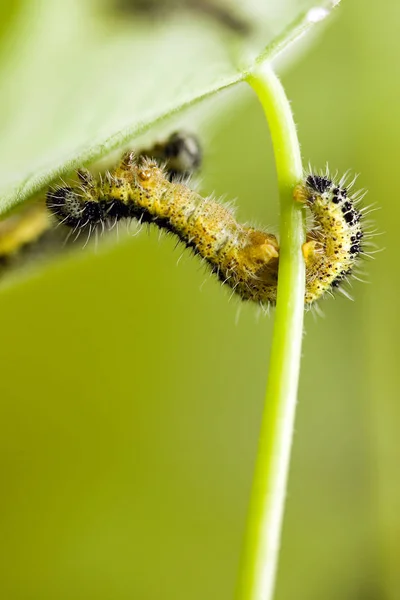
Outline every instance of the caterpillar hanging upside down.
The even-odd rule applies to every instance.
[[[73,246],[79,244],[79,230],[75,238],[65,231],[65,227],[54,226],[55,222],[54,215],[47,208],[46,203],[43,199],[0,222],[0,276],[7,272],[50,254],[54,254],[65,250],[66,246]],[[198,170],[202,161],[202,152],[197,136],[186,132],[178,131],[171,134],[167,139],[139,152],[138,157],[152,157],[164,166],[166,175],[170,180],[177,179],[186,180]],[[93,229],[89,226],[89,235]]]
[[[115,169],[97,180],[87,170],[81,169],[77,172],[79,184],[75,186],[64,186],[48,192],[46,201],[49,211],[62,223],[74,231],[112,228],[121,219],[135,219],[142,223],[153,224],[176,235],[185,245],[203,258],[222,282],[227,285],[244,300],[250,300],[263,305],[275,305],[276,299],[279,258],[279,245],[275,235],[238,223],[231,209],[211,198],[204,198],[183,182],[172,180],[164,168],[155,160],[142,156],[138,159],[129,151]],[[303,247],[306,269],[306,284],[305,303],[307,307],[348,278],[363,251],[364,233],[362,227],[362,214],[356,207],[362,194],[350,195],[344,179],[335,182],[326,175],[310,174],[294,189],[294,200],[304,203],[311,211],[314,221]]]

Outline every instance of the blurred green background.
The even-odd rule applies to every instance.
[[[51,264],[2,291],[0,301],[1,510],[0,585],[2,599],[227,599],[233,596],[254,463],[266,378],[273,317],[258,317],[253,306],[244,306],[236,325],[237,302],[187,252],[177,266],[181,251],[172,240],[153,231],[97,251],[92,249]],[[355,303],[341,297],[323,302],[324,319],[307,314],[297,420],[276,600],[394,600],[400,598],[400,447],[399,358],[398,273],[399,205],[394,187],[398,169],[400,69],[399,52],[400,4],[390,1],[355,0],[343,3],[334,20],[310,50],[281,76],[294,110],[305,160],[316,166],[360,172],[359,185],[369,190],[366,202],[375,202],[382,210],[372,215],[382,236],[375,240],[385,251],[364,264],[369,285],[354,282]],[[278,227],[276,182],[267,126],[255,95],[245,85],[223,93],[213,102],[223,116],[204,129],[204,165],[201,189],[237,199],[239,218]],[[180,125],[179,117],[163,128],[168,132]],[[0,4],[4,22],[10,3]],[[190,124],[191,112],[183,118]]]

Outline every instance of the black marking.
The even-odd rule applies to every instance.
[[[130,208],[127,203],[120,200],[115,200],[111,201],[103,200],[105,207],[107,207],[105,211],[105,215],[110,218],[120,220],[127,217],[131,216],[130,212]]]
[[[331,287],[336,288],[345,280],[347,276],[351,274],[352,270],[352,268],[349,268],[341,272],[331,284]]]
[[[81,219],[82,223],[94,224],[98,224],[105,220],[105,216],[103,206],[100,202],[91,201],[87,201],[84,206],[84,207]]]
[[[347,223],[350,225],[355,223],[356,222],[355,220],[356,216],[354,211],[348,211],[343,215],[346,222]]]
[[[328,178],[324,176],[314,175],[309,175],[306,181],[307,185],[315,191],[322,194],[328,190],[332,185],[332,181]]]

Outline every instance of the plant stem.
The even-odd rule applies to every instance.
[[[305,267],[301,249],[305,236],[305,220],[301,205],[293,201],[293,188],[303,177],[302,162],[295,124],[288,99],[280,82],[268,64],[263,63],[246,79],[256,92],[264,109],[269,125],[274,149],[280,194],[280,254],[277,301],[271,355],[264,410],[252,491],[242,561],[235,600],[272,600],[278,560],[283,512],[293,433],[300,364],[304,307],[305,279]]]

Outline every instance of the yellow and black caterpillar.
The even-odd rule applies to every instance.
[[[47,207],[63,223],[77,230],[91,226],[108,226],[122,219],[136,219],[141,223],[150,223],[175,234],[185,245],[204,258],[223,282],[231,286],[243,299],[274,303],[276,293],[278,245],[275,236],[238,224],[230,210],[212,199],[204,198],[183,183],[171,182],[156,161],[145,158],[136,163],[133,154],[127,154],[117,168],[100,181],[94,179],[88,171],[77,171],[82,185],[78,187],[62,187],[47,194]]]
[[[212,198],[204,198],[187,185],[186,177],[201,164],[201,151],[196,137],[175,133],[165,142],[140,153],[137,158],[133,152],[126,153],[116,168],[97,179],[86,169],[77,170],[79,183],[49,190],[45,201],[33,215],[27,215],[13,224],[8,220],[0,224],[0,256],[7,253],[32,240],[49,234],[49,229],[54,230],[54,217],[73,233],[103,231],[113,228],[119,221],[133,219],[141,223],[153,224],[161,229],[174,234],[189,248],[204,259],[223,284],[228,285],[240,298],[264,305],[274,305],[276,301],[279,259],[279,244],[275,235],[237,222],[231,209]],[[313,222],[303,246],[303,253],[306,265],[306,284],[305,303],[308,307],[326,293],[338,287],[352,274],[360,256],[364,253],[365,234],[363,230],[362,213],[357,207],[361,194],[351,194],[344,178],[337,183],[327,174],[307,174],[294,191],[294,200],[305,204],[312,214]],[[36,224],[29,228],[34,215]]]
[[[162,167],[155,161],[144,157],[137,162],[133,153],[127,153],[114,171],[108,173],[100,180],[95,180],[87,170],[78,171],[80,185],[76,187],[61,187],[47,194],[47,206],[59,221],[76,230],[89,227],[109,227],[122,219],[135,219],[142,223],[149,223],[174,234],[189,248],[205,259],[219,279],[234,290],[244,300],[250,300],[264,305],[276,303],[279,256],[279,243],[273,234],[238,223],[230,209],[211,198],[204,198],[183,183],[170,181]],[[342,185],[334,183],[328,176],[310,174],[296,187],[294,199],[305,203],[313,214],[314,222],[303,248],[306,265],[306,290],[305,303],[309,305],[331,289],[338,286],[351,272],[362,251],[363,231],[361,225],[361,213],[355,206],[355,200]]]
[[[54,217],[44,201],[39,201],[0,222],[0,276],[8,271],[47,256],[64,250],[66,246],[71,246],[82,243],[67,233],[63,227],[56,224]],[[139,156],[152,157],[164,166],[166,176],[170,179],[185,181],[200,168],[202,160],[202,150],[198,139],[195,135],[182,131],[178,131],[171,134],[167,139],[139,152]]]

